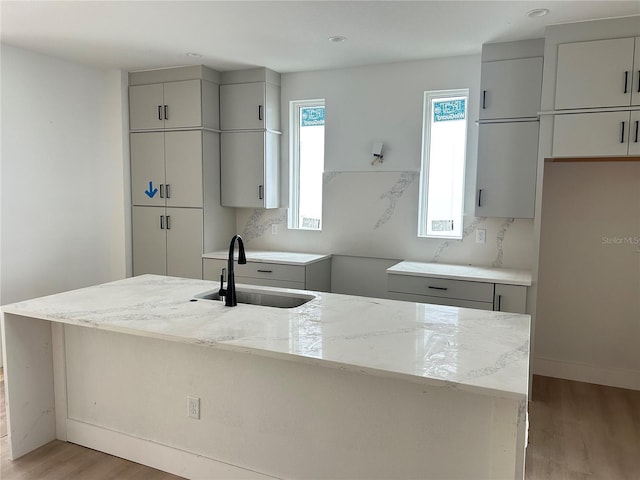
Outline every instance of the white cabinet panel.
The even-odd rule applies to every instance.
[[[167,237],[166,274],[172,276],[198,279],[202,278],[202,267],[201,256],[203,249],[203,209],[179,208],[167,208],[166,233]]]
[[[217,93],[217,85],[206,82],[206,96],[202,95],[202,80],[186,80],[173,82],[131,86],[129,90],[130,130],[143,130],[198,127],[207,126],[213,128],[217,127],[217,120],[215,125],[203,125],[203,108],[208,121],[214,122],[213,117],[210,112],[217,104],[211,106],[203,103],[203,98],[209,100]]]
[[[483,217],[530,218],[534,217],[537,162],[538,134],[539,122],[509,122],[503,123],[480,124],[479,129],[477,179],[477,193],[475,215]]]
[[[640,156],[640,111],[632,111],[631,114],[630,128],[629,132],[628,145],[628,154],[632,156]]]
[[[201,84],[200,80],[188,80],[184,81],[164,83],[164,103],[167,109],[163,128],[190,127],[202,126],[201,89]]]
[[[493,304],[494,288],[494,284],[490,283],[473,282],[417,276],[389,274],[388,277],[388,291],[393,292],[426,295],[434,297],[441,297],[453,299],[459,299],[486,302]]]
[[[161,224],[162,217],[165,213],[165,207],[154,207],[134,206],[132,209],[132,233],[133,241],[132,245],[133,257],[133,275],[150,274],[166,275],[166,235],[165,230]]]
[[[279,208],[279,135],[265,131],[256,132],[222,132],[221,137],[221,194],[223,206],[247,208]]]
[[[220,88],[220,108],[221,130],[233,130],[262,129],[266,128],[265,124],[266,110],[266,95],[264,82],[223,85]]]
[[[470,308],[489,311],[493,310],[493,303],[451,298],[412,294],[396,292],[390,292],[389,298],[396,300],[406,301],[420,303],[425,303],[437,305],[442,305],[466,308]]]
[[[143,133],[132,133],[130,137],[132,205],[165,206],[164,193],[161,197],[160,188],[165,182],[164,136],[163,132],[147,132]]]
[[[526,307],[527,287],[521,286],[497,284],[495,286],[494,310],[499,311],[515,313],[526,313]]]
[[[631,90],[634,49],[634,38],[613,39],[561,44],[558,48],[558,57],[555,104],[555,109],[561,109],[629,106],[631,99]],[[627,91],[625,94],[625,74],[627,85]]]
[[[635,106],[640,106],[640,37],[635,37],[635,51],[633,73],[632,77],[633,79],[631,87],[632,93],[632,99],[631,104]]]
[[[129,116],[130,128],[133,130],[152,129],[163,128],[164,124],[163,109],[164,102],[163,97],[163,84],[145,85],[131,86],[129,89]]]
[[[610,156],[626,156],[628,152],[628,145],[630,112],[626,111],[615,111],[613,112],[588,113],[556,115],[554,119],[553,150],[553,157],[587,157]]]
[[[166,206],[187,207],[203,207],[203,154],[202,131],[196,131],[165,132],[166,190]]]
[[[486,62],[482,62],[481,79],[481,97],[480,120],[486,120],[531,117],[536,117],[539,111],[542,80],[542,58],[538,57]]]

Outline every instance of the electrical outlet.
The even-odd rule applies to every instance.
[[[476,232],[476,243],[482,244],[486,243],[486,229],[477,229]]]
[[[200,419],[200,399],[201,398],[188,396],[188,416],[195,419]]]
[[[277,224],[273,223],[275,224],[271,224],[271,231],[272,235],[277,235],[278,233],[278,224]]]

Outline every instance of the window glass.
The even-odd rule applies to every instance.
[[[423,139],[418,236],[449,238],[462,238],[464,194],[464,179],[466,156],[467,113],[468,89],[460,90],[434,91],[424,93]]]

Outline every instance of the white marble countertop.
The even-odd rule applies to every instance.
[[[521,270],[474,266],[403,261],[387,269],[387,273],[392,274],[419,276],[491,283],[526,286],[531,286],[531,272],[526,270]]]
[[[315,292],[315,299],[299,307],[283,309],[241,304],[236,307],[225,307],[222,303],[203,300],[191,301],[195,295],[219,288],[215,282],[150,275],[136,277],[4,306],[3,312],[56,322],[278,358],[309,363],[367,374],[509,398],[527,398],[528,381],[530,316],[524,315]],[[289,290],[263,287],[258,288],[284,293]]]
[[[262,263],[273,263],[293,265],[308,265],[331,257],[331,254],[298,253],[294,252],[266,251],[260,251],[246,250],[245,254],[248,261]],[[228,260],[228,251],[217,251],[215,252],[204,253],[202,257],[221,260]],[[235,258],[237,258],[237,248],[236,250]]]

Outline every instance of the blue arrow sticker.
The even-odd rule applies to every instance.
[[[149,198],[153,198],[158,191],[158,188],[153,188],[153,184],[152,181],[149,181],[149,189],[144,192]]]

